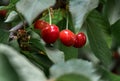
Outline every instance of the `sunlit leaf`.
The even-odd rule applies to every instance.
[[[0,45],[0,55],[4,55],[8,60],[10,64],[16,72],[18,75],[20,81],[46,81],[46,78],[44,74],[41,70],[36,67],[22,55],[19,53],[15,51],[15,50],[8,46],[1,44]],[[6,64],[3,64],[4,67],[8,67],[8,68],[11,66],[6,66]],[[3,68],[2,69],[0,72],[4,71],[7,69]],[[10,72],[6,72],[5,74],[6,75]],[[5,75],[4,78],[3,79],[7,77]],[[6,50],[7,48],[7,52]],[[2,61],[4,61],[3,59]]]
[[[54,5],[55,1],[56,0],[33,0],[35,1],[31,0],[19,0],[21,1],[17,2],[16,7],[18,11],[19,12],[23,14],[23,15],[26,19],[29,24],[30,25],[31,25],[34,19],[44,10],[50,7],[50,6]]]
[[[104,7],[104,13],[108,18],[110,22],[110,24],[114,24],[116,21],[120,19],[120,7],[119,3],[120,5],[120,0],[107,0],[107,2]]]
[[[18,75],[11,65],[7,57],[4,55],[0,53],[0,81],[20,81]]]
[[[64,62],[65,58],[64,57],[64,53],[61,51],[57,49],[51,47],[47,47],[46,50],[47,55],[49,58],[53,63],[57,63]]]
[[[5,21],[6,22],[10,22],[14,20],[17,16],[18,15],[17,12],[13,11],[12,11],[9,15]]]
[[[86,18],[88,13],[92,10],[98,6],[98,4],[99,0],[70,0],[69,4],[70,3],[69,9],[70,7],[70,11],[72,15],[73,21],[75,27],[75,31],[78,32],[79,32],[80,29],[84,22]]]
[[[62,76],[72,74],[77,74],[77,75],[86,77],[89,81],[98,81],[99,77],[100,76],[95,73],[96,70],[93,66],[91,62],[90,64],[90,62],[78,59],[73,59],[68,61],[64,63],[54,64],[56,65],[54,65],[50,68],[51,78],[55,78],[56,79]]]

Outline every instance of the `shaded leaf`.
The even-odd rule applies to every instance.
[[[31,46],[33,47],[31,48],[37,49],[39,51],[43,51],[44,53],[45,50],[44,43],[40,37],[40,35],[35,32],[36,31],[31,30],[30,29],[28,33],[30,33],[30,37],[31,36],[29,41]],[[36,30],[38,31],[40,30]],[[39,32],[39,33],[40,33],[41,32]]]
[[[44,45],[43,44],[40,40],[36,39],[30,39],[31,45],[36,48],[40,51],[45,51]]]
[[[75,76],[78,77],[76,75],[82,76],[83,76],[84,79],[88,79],[90,81],[98,81],[99,77],[95,72],[96,70],[90,62],[79,59],[73,59],[71,60],[70,60],[64,63],[61,63],[53,65],[50,69],[51,77],[52,78],[58,79],[59,78],[62,76],[72,74],[77,74],[73,76]]]
[[[74,59],[72,58],[77,58],[78,56],[78,49],[73,47],[67,47],[65,46],[61,43],[59,43],[59,49],[64,52],[65,56],[65,60]]]
[[[50,6],[54,5],[55,1],[56,0],[33,0],[35,1],[31,0],[19,0],[21,1],[17,2],[16,7],[19,12],[23,14],[23,15],[26,19],[29,24],[30,25],[31,25],[35,18],[44,10],[50,7]]]
[[[88,13],[92,10],[98,6],[98,4],[99,0],[69,0],[70,6],[69,6],[71,14],[72,14],[73,21],[75,28],[75,32],[79,32],[80,29],[84,22],[86,18]]]
[[[108,17],[110,24],[114,24],[116,21],[120,19],[120,7],[119,3],[120,5],[120,0],[107,0],[107,2],[105,6],[104,7],[104,14]]]
[[[45,77],[43,72],[39,69],[36,67],[23,56],[19,53],[15,51],[15,50],[8,46],[1,44],[0,45],[0,54],[5,55],[8,59],[10,63],[11,67],[12,66],[19,76],[20,81],[46,81],[46,77]],[[3,72],[5,70],[3,67]],[[8,67],[6,66],[4,65],[4,67]],[[7,52],[6,50],[7,48]]]
[[[112,36],[113,42],[118,46],[120,46],[120,20],[119,20],[111,26]]]
[[[110,50],[106,42],[104,37],[104,33],[102,29],[104,25],[105,22],[101,22],[104,20],[102,19],[98,19],[99,14],[95,15],[97,13],[93,12],[89,15],[89,16],[87,20],[87,24],[86,22],[87,26],[87,32],[90,46],[92,50],[95,55],[102,63],[103,64],[105,65],[103,66],[109,66],[111,62],[111,59],[112,55]]]
[[[0,43],[8,43],[9,37],[9,32],[4,30],[1,30],[0,28]]]
[[[103,72],[101,74],[104,80],[107,81],[120,81],[120,76],[118,75],[116,75],[112,73],[106,69],[105,69],[101,67],[99,68],[100,72]]]
[[[13,39],[15,40],[11,40],[9,43],[9,45],[18,51],[20,51],[20,49],[17,39]]]

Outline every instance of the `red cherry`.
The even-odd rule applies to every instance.
[[[75,38],[75,42],[74,47],[79,48],[85,45],[86,41],[86,37],[84,33],[81,32],[77,34]]]
[[[118,52],[116,51],[114,52],[113,53],[113,58],[118,59],[120,58],[120,56]]]
[[[5,17],[7,13],[7,10],[0,10],[0,16]]]
[[[59,28],[55,25],[50,25],[41,30],[41,35],[43,39],[47,44],[54,43],[59,37]]]
[[[67,29],[63,30],[60,32],[60,37],[59,37],[61,41],[64,45],[70,47],[68,46],[73,46],[75,41],[75,34],[71,31]]]
[[[49,26],[49,24],[43,20],[37,20],[34,24],[35,29],[37,29],[41,31],[42,29],[48,26]]]

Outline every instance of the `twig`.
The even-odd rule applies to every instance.
[[[19,29],[23,27],[25,27],[23,26],[27,24],[27,22],[25,21],[23,22],[21,22],[17,25],[9,30],[10,33],[9,38],[15,38],[14,33],[15,32]]]
[[[17,25],[8,31],[13,32],[14,32],[21,28],[26,24],[27,24],[25,20],[24,22],[21,22]]]

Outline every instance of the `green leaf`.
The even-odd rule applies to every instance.
[[[20,81],[18,75],[14,69],[11,65],[7,57],[4,55],[0,53],[0,81]]]
[[[65,75],[75,74],[77,74],[72,76],[78,77],[76,76],[81,76],[82,77],[83,75],[83,78],[88,80],[89,81],[98,81],[99,77],[100,76],[95,73],[96,70],[92,64],[91,62],[90,64],[90,62],[79,59],[73,59],[68,61],[64,63],[54,64],[56,65],[54,65],[50,68],[51,78],[55,79],[59,79],[61,77]]]
[[[48,69],[50,68],[53,63],[51,61],[47,56],[39,53],[33,52],[32,53],[27,51],[22,51],[22,55],[23,54],[34,64],[43,71],[44,71],[44,72],[47,76],[49,73]]]
[[[11,12],[10,13],[5,21],[6,22],[10,22],[14,20],[17,16],[18,15],[17,12],[13,11]]]
[[[104,37],[105,35],[103,29],[104,27],[102,26],[106,26],[105,23],[103,19],[100,19],[98,18],[100,15],[94,12],[92,12],[89,16],[87,20],[87,24],[86,22],[87,26],[87,32],[90,46],[92,50],[95,55],[102,63],[102,65],[103,63],[105,67],[106,65],[106,67],[110,65],[111,61],[111,59],[112,55],[110,50],[106,42]]]
[[[119,3],[120,5],[120,0],[107,0],[107,2],[105,6],[104,7],[104,13],[108,18],[110,22],[110,24],[114,24],[116,21],[120,19],[120,8],[119,10],[120,6]]]
[[[104,80],[107,81],[120,81],[120,76],[118,75],[116,75],[105,69],[101,67],[99,68],[100,72],[103,72],[101,74]]]
[[[43,43],[42,44],[41,40],[35,39],[30,39],[31,44],[32,46],[40,51],[45,51],[45,49]]]
[[[18,51],[20,51],[20,49],[17,39],[13,39],[15,40],[11,40],[9,43],[9,45]]]
[[[113,43],[114,41],[116,45],[119,46],[120,46],[120,20],[119,20],[111,26],[112,35]]]
[[[58,78],[56,81],[75,81],[73,80],[78,81],[92,81],[90,80],[84,76],[83,76],[76,74],[67,74],[65,75],[64,75]]]
[[[69,6],[70,11],[72,15],[73,21],[75,28],[75,32],[79,32],[81,27],[83,24],[86,18],[88,13],[92,10],[98,6],[98,4],[99,0],[69,0],[70,5]]]
[[[53,5],[54,5],[55,1],[56,0],[33,0],[35,1],[31,0],[19,0],[21,1],[17,2],[16,7],[18,11],[19,12],[23,14],[23,15],[26,19],[29,24],[30,25],[31,25],[35,18],[44,10],[48,8]]]
[[[64,62],[65,58],[64,60],[64,53],[61,51],[55,48],[49,47],[46,48],[46,53],[49,58],[53,63],[57,63]]]
[[[56,11],[55,9],[53,13],[52,16],[53,14],[52,19],[52,24],[56,24],[62,20],[63,18],[63,11],[61,9],[57,9]],[[43,16],[41,19],[46,21],[49,22],[49,13],[48,13],[44,15]]]
[[[9,37],[9,32],[5,30],[1,30],[0,28],[0,43],[8,43]]]
[[[99,1],[103,3],[103,4],[107,2],[107,0],[101,0]]]
[[[73,47],[67,47],[61,43],[59,43],[59,49],[64,52],[65,56],[65,60],[68,60],[73,58],[77,58],[78,56],[78,49]]]
[[[45,50],[44,43],[41,39],[39,34],[38,34],[34,31],[33,30],[29,30],[28,34],[29,32],[31,37],[30,40],[31,41],[29,41],[32,46],[32,48],[36,48],[37,50],[42,51],[44,52]]]
[[[20,81],[46,81],[46,77],[44,75],[43,71],[42,71],[36,67],[22,55],[21,54],[17,52],[13,49],[10,47],[6,45],[0,44],[0,55],[3,55],[9,60],[10,64],[16,72],[18,75]],[[6,67],[10,68],[10,66],[6,66],[6,64],[3,64],[4,67]],[[12,75],[12,72],[7,72],[4,74],[8,74],[11,73]],[[4,71],[7,69],[2,68],[2,71]],[[4,79],[7,77],[5,76],[2,78]],[[6,50],[7,48],[7,52]],[[4,61],[3,59],[2,61]]]

